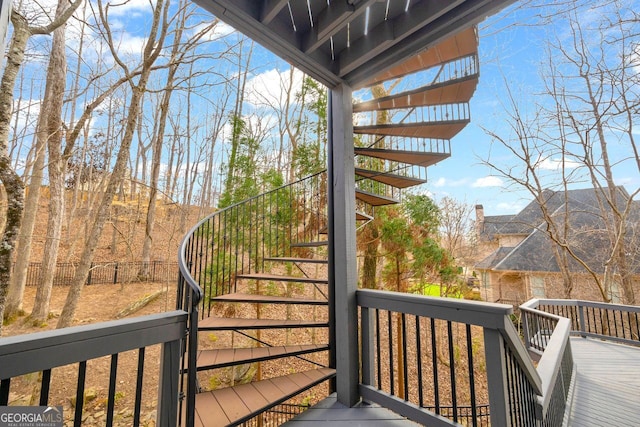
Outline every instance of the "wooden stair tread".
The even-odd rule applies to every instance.
[[[356,175],[392,186],[398,188],[404,189],[413,186],[422,184],[427,182],[427,180],[412,177],[408,177],[392,173],[371,170],[359,168],[355,168]]]
[[[262,273],[250,273],[246,274],[239,274],[236,276],[237,278],[258,280],[282,281],[287,282],[310,283],[327,283],[327,279],[306,277],[286,276],[272,274]]]
[[[392,79],[401,77],[445,63],[457,59],[477,53],[478,47],[478,39],[474,25],[467,29],[459,32],[452,37],[448,37],[439,43],[421,52],[396,66],[389,69],[374,76],[368,81],[360,86],[367,87]]]
[[[325,327],[329,324],[324,321],[298,320],[270,319],[231,318],[209,317],[199,321],[198,330],[242,330],[278,328],[287,329],[313,327]]]
[[[328,350],[329,346],[325,344],[306,344],[304,345],[295,345],[268,347],[236,348],[205,350],[199,351],[197,357],[197,369],[199,370],[219,368],[280,358],[299,355]]]
[[[300,393],[335,376],[335,370],[328,368],[317,369],[240,385],[198,394],[195,403],[197,424],[206,427],[213,427],[239,424],[253,417],[259,413],[287,400]]]
[[[313,305],[326,305],[329,303],[325,300],[315,300],[296,298],[276,296],[239,293],[231,293],[212,298],[212,301],[221,302],[235,302],[256,303],[279,304],[290,304]]]
[[[356,189],[355,191],[356,195],[356,199],[360,200],[373,206],[381,206],[400,203],[398,200],[390,197],[368,192],[362,190]]]
[[[265,257],[264,260],[274,262],[283,262],[304,263],[308,263],[327,264],[329,260],[325,259],[307,258],[285,257]]]
[[[315,247],[326,246],[328,245],[328,241],[324,240],[323,241],[303,242],[294,243],[290,244],[290,247],[301,247],[299,248],[306,247]]]
[[[359,134],[379,135],[405,137],[433,139],[443,139],[447,140],[451,139],[457,134],[469,123],[470,119],[461,119],[459,120],[448,120],[425,122],[399,123],[366,125],[353,127],[354,133]]]
[[[456,103],[469,102],[476,88],[478,80],[478,74],[473,74],[448,81],[425,86],[416,89],[355,104],[353,108],[354,113],[359,112],[380,110],[399,109]]]
[[[398,162],[427,167],[435,164],[451,156],[450,153],[441,153],[401,150],[381,149],[361,147],[357,147],[353,149],[357,155],[363,155]]]

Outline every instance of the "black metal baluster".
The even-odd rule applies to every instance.
[[[438,380],[438,373],[437,350],[437,343],[435,322],[435,318],[430,318],[431,330],[431,336],[432,358],[433,377],[434,393],[434,397],[435,413],[440,415],[439,383]]]
[[[407,347],[407,335],[406,318],[406,314],[402,312],[401,317],[402,340],[403,356],[403,366],[404,384],[404,388],[403,392],[405,401],[409,401],[409,390],[408,385],[409,381],[408,370]]]
[[[51,368],[46,370],[42,371],[41,387],[40,393],[39,406],[48,406],[49,394],[50,390],[51,374]]]
[[[86,370],[87,362],[83,361],[79,363],[77,383],[76,399],[75,406],[74,423],[74,427],[80,427],[82,422],[82,417],[84,402],[84,392],[86,376]]]
[[[393,330],[392,313],[388,309],[387,313],[388,331],[388,336],[389,344],[388,342],[389,354],[389,360],[390,384],[390,394],[394,396],[395,388],[394,362],[393,341]]]
[[[457,395],[456,384],[455,361],[452,325],[452,321],[447,321],[448,344],[449,354],[449,364],[451,387],[451,395],[453,411],[453,418],[454,422],[458,422],[457,415]]]
[[[471,333],[471,327],[468,323],[466,326],[467,356],[468,361],[470,401],[472,416],[472,422],[474,427],[477,427],[477,413],[476,406],[475,383],[474,372],[473,349],[473,345]]]
[[[116,380],[117,372],[118,354],[113,354],[111,357],[111,361],[109,383],[107,403],[107,416],[106,423],[107,427],[111,427],[113,425],[113,421],[115,402],[115,398]]]
[[[0,406],[7,406],[8,404],[9,393],[11,380],[10,378],[8,379],[4,379],[0,380]]]
[[[416,358],[418,390],[418,396],[419,406],[422,407],[424,406],[423,375],[422,370],[422,357],[421,338],[420,317],[415,315],[416,341]]]
[[[254,200],[249,200],[249,202],[241,204],[242,210],[242,219],[236,221],[236,232],[239,233],[242,228],[241,238],[242,244],[235,250],[240,254],[241,260],[240,272],[245,272],[244,265],[244,251],[248,252],[248,261],[247,272],[251,273],[252,271],[251,267],[253,255],[254,238],[253,221],[251,221],[252,210],[251,206]],[[245,242],[246,228],[248,228],[249,235],[248,236],[248,242],[249,246],[247,249]],[[254,262],[255,273],[257,271],[257,267]],[[248,205],[248,213],[245,211]],[[237,209],[239,215],[240,208]],[[236,273],[239,271],[236,267]],[[247,222],[247,216],[249,219]]]
[[[135,397],[133,427],[139,427],[140,425],[141,406],[142,400],[143,379],[144,373],[145,347],[139,349],[138,354],[137,375]],[[182,374],[181,377],[185,377]]]
[[[244,256],[240,252],[240,223],[239,212],[240,210],[237,206],[232,209],[231,221],[232,219],[231,225],[235,230],[235,238],[232,238],[233,246],[235,253],[234,258],[234,262],[230,265],[229,276],[229,292],[236,292],[236,283],[235,277],[238,270],[239,257],[241,257],[242,266],[244,263]],[[244,244],[244,233],[242,233],[242,240]],[[243,210],[246,205],[247,204],[243,204],[242,206]],[[233,217],[233,212],[235,212],[235,220]]]
[[[377,385],[378,389],[382,389],[382,382],[381,359],[381,341],[380,324],[379,309],[375,309],[375,321],[376,325],[375,329],[376,343],[376,353],[377,375]]]

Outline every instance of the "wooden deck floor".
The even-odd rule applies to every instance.
[[[357,407],[351,408],[346,407],[338,402],[334,394],[319,403],[283,425],[287,427],[314,427],[318,426],[345,427],[417,427],[419,424],[414,423],[389,410],[376,405],[362,405]]]
[[[569,426],[580,427],[635,427],[640,426],[640,348],[591,339],[572,338],[571,343],[573,355],[577,368],[572,408],[569,418]]]

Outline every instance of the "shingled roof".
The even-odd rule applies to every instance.
[[[575,254],[597,273],[602,273],[604,265],[610,254],[610,242],[606,224],[600,209],[597,190],[592,188],[562,192],[554,192],[548,189],[545,193],[547,204],[558,224],[563,224],[567,213],[570,232],[567,241]],[[515,271],[560,272],[559,267],[554,256],[553,243],[546,232],[547,224],[544,220],[537,202],[533,201],[519,213],[506,221],[492,233],[496,235],[527,235],[516,247],[501,247],[475,266],[483,270]],[[629,243],[634,247],[638,245],[637,241],[630,241],[636,228],[640,228],[640,205],[634,201],[629,223]],[[569,265],[571,272],[584,272],[585,268],[574,259],[570,258]],[[640,255],[637,250],[629,250],[633,258],[632,262],[637,266],[636,270],[640,271]],[[630,198],[624,187],[618,187],[620,201],[626,203]]]

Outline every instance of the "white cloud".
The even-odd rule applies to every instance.
[[[502,187],[504,183],[499,177],[493,176],[488,176],[476,179],[470,186],[474,188],[497,187]]]
[[[116,41],[116,50],[121,57],[136,56],[141,56],[143,51],[144,46],[146,42],[146,38],[132,35],[127,33],[121,33],[119,40]]]
[[[295,102],[295,95],[300,92],[302,86],[304,74],[300,71],[294,68],[293,73],[288,69],[281,71],[275,69],[271,69],[252,78],[247,83],[247,93],[245,101],[255,106],[267,104],[274,106],[284,107],[286,103],[287,91],[291,91],[290,94],[291,102]],[[289,87],[292,80],[291,89]]]
[[[563,168],[563,159],[558,159],[547,158],[537,163],[537,168],[542,170],[559,171]],[[572,169],[580,167],[580,163],[573,161],[564,159],[564,169]]]
[[[455,187],[465,186],[468,182],[468,178],[462,178],[457,180],[453,180],[441,177],[436,180],[431,182],[431,186],[438,188],[449,187],[447,188]]]
[[[433,186],[437,188],[444,187],[446,184],[446,179],[442,177],[439,178],[433,182],[432,183]]]
[[[129,18],[139,16],[143,14],[143,12],[151,12],[153,6],[155,8],[156,0],[112,0],[108,2],[109,8],[109,16],[125,16]]]

